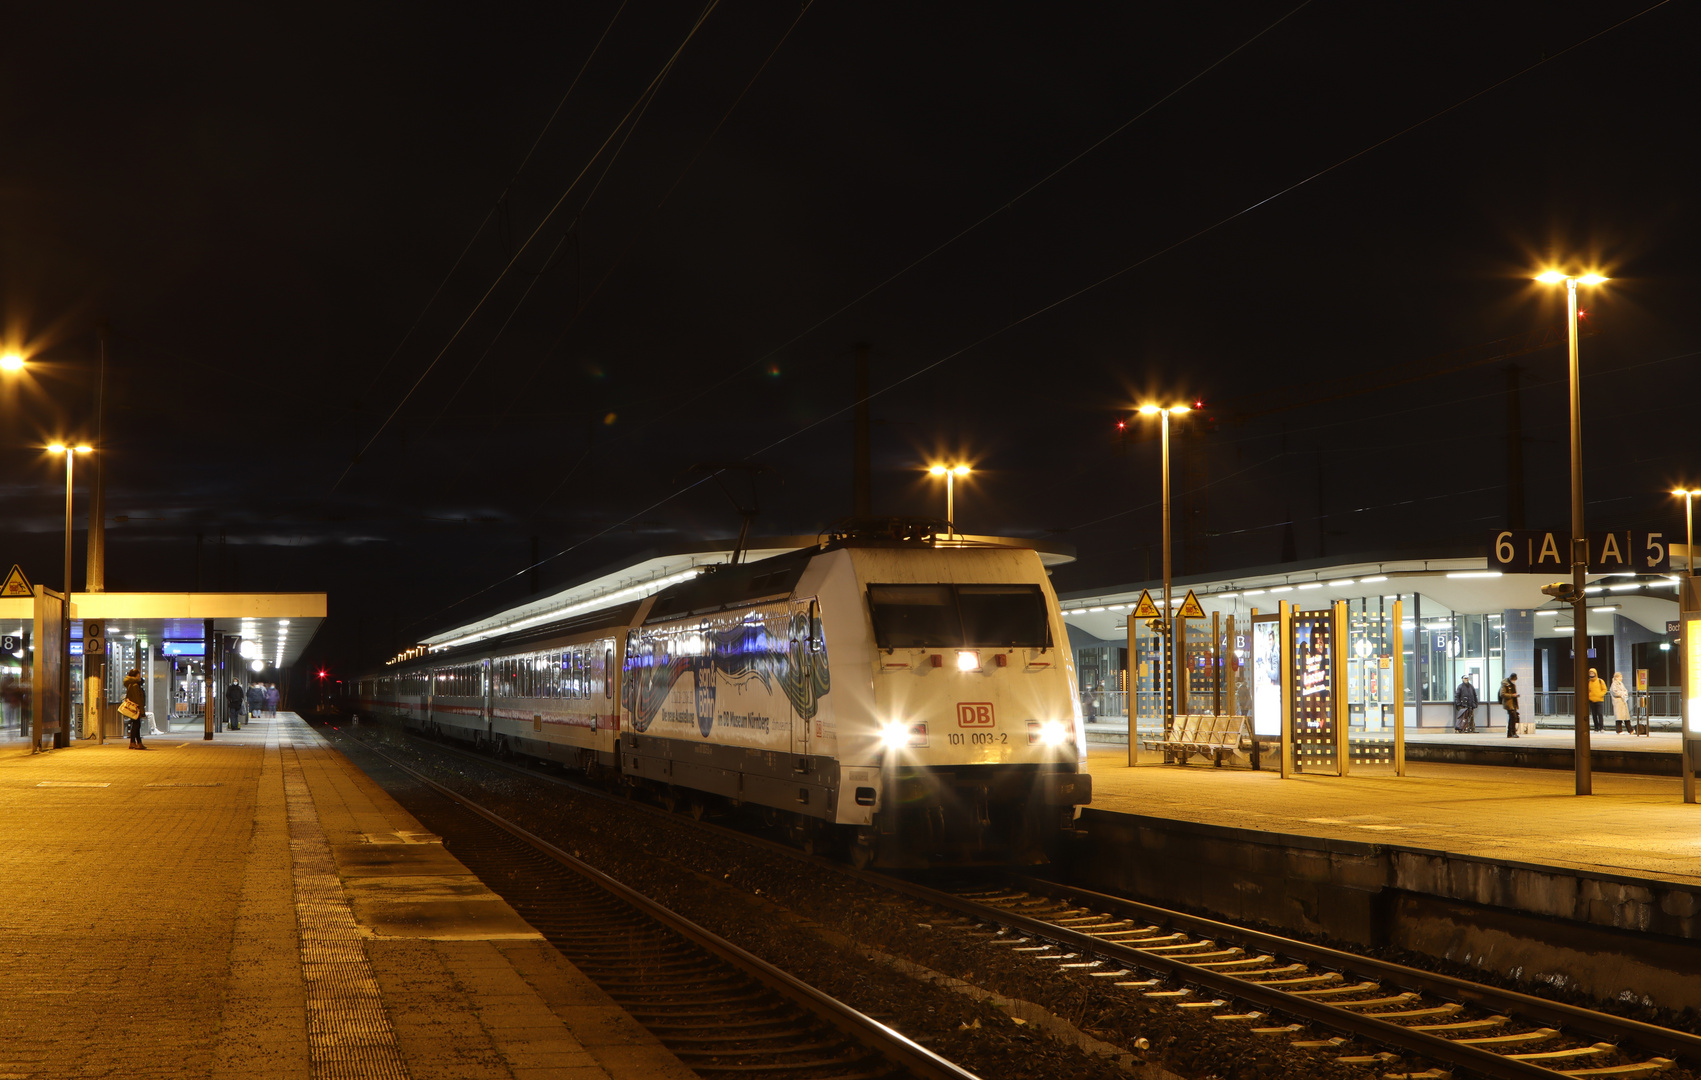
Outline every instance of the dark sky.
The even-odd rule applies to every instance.
[[[1698,385],[1695,5],[1646,3],[1033,5],[744,2],[703,9],[700,3],[294,5],[272,9],[43,5],[12,15],[0,54],[0,307],[7,339],[37,362],[3,387],[5,552],[40,582],[58,580],[62,477],[40,444],[90,432],[96,319],[109,319],[109,588],[328,589],[333,617],[314,650],[345,667],[524,594],[535,536],[544,589],[655,543],[734,534],[738,515],[693,463],[760,460],[761,533],[811,533],[850,510],[851,343],[872,343],[876,511],[940,514],[943,494],[918,469],[940,454],[973,462],[957,516],[964,530],[1042,536],[1077,546],[1081,560],[1056,575],[1060,589],[1136,580],[1156,566],[1158,463],[1149,431],[1120,437],[1114,424],[1147,393],[1207,402],[1177,441],[1178,567],[1217,570],[1339,553],[1467,549],[1522,512],[1531,526],[1566,525],[1564,348],[1522,351],[1530,334],[1562,335],[1563,305],[1527,278],[1549,256],[1605,267],[1614,285],[1585,299],[1586,479],[1594,528],[1675,523],[1670,484],[1693,475],[1687,415]],[[1509,500],[1509,369],[1517,367],[1523,506]]]

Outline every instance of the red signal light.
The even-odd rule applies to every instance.
[[[327,672],[322,669],[318,673],[318,678],[323,679],[327,676]]]

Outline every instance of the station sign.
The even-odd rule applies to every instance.
[[[1548,574],[1569,572],[1571,568],[1571,535],[1569,531],[1499,530],[1492,534],[1487,564],[1490,569],[1508,573]],[[1662,531],[1618,530],[1609,532],[1590,532],[1588,536],[1586,561],[1589,572],[1666,573],[1670,571],[1670,546]]]

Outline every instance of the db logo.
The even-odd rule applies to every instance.
[[[957,703],[957,721],[959,726],[967,728],[988,728],[994,726],[993,707],[991,703]]]

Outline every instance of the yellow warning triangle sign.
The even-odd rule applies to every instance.
[[[0,587],[0,597],[29,597],[34,594],[30,583],[17,564],[14,564]]]
[[[1189,589],[1179,611],[1179,617],[1184,618],[1204,618],[1205,614],[1193,591]]]
[[[1136,618],[1151,618],[1158,617],[1159,611],[1151,596],[1149,591],[1143,590],[1139,601],[1131,617]]]

